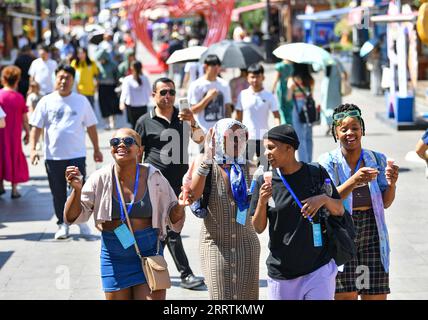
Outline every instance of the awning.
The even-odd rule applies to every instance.
[[[107,0],[104,4],[104,8],[107,9],[117,9],[125,5],[126,1],[118,0]]]
[[[377,23],[388,23],[409,22],[414,22],[417,20],[418,12],[416,11],[412,14],[408,14],[388,15],[380,15],[371,17],[371,21]]]
[[[10,16],[20,18],[35,20],[44,20],[41,17],[36,15],[24,13],[13,11],[9,11],[6,13]]]
[[[257,3],[249,5],[236,8],[232,10],[232,14],[231,19],[233,21],[239,21],[239,15],[245,12],[252,11],[259,9],[265,9],[266,7],[266,2],[260,2],[258,3]],[[270,6],[272,7],[276,7],[277,6],[276,4],[271,2]]]
[[[349,13],[356,8],[351,8],[348,7],[344,8],[331,10],[321,11],[310,14],[297,15],[297,19],[299,20],[308,21],[316,21],[331,20],[337,18],[338,18]]]

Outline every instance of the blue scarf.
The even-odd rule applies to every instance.
[[[232,193],[234,199],[240,211],[248,209],[250,204],[248,200],[247,186],[244,172],[239,164],[233,163],[230,168],[230,172],[227,168],[226,171],[228,175]]]

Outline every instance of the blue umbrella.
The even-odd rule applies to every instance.
[[[360,50],[360,57],[365,57],[372,52],[375,47],[379,44],[379,39],[375,38],[369,40],[364,43]]]

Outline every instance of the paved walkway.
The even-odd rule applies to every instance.
[[[94,227],[94,236],[86,237],[78,235],[78,226],[71,227],[71,238],[64,241],[54,241],[53,237],[56,230],[55,220],[50,192],[43,162],[36,166],[30,166],[31,180],[20,187],[23,198],[12,201],[9,192],[0,198],[0,299],[103,299],[99,270],[100,237]],[[353,90],[352,94],[343,100],[353,102],[362,107],[366,125],[367,136],[363,139],[365,147],[381,151],[394,158],[401,167],[401,174],[398,184],[396,201],[387,212],[392,251],[391,258],[391,299],[428,299],[428,242],[426,238],[428,223],[427,209],[428,205],[427,191],[428,181],[424,176],[424,166],[422,162],[406,161],[406,155],[415,145],[422,132],[418,131],[398,132],[375,119],[375,113],[386,109],[383,97],[374,97],[366,90]],[[188,213],[182,235],[185,248],[195,275],[202,276],[198,250],[198,243],[201,220]],[[194,291],[181,289],[179,275],[167,250],[166,255],[174,286],[168,291],[167,299],[208,299],[208,291]],[[325,129],[317,126],[314,131],[314,158],[336,146],[332,138],[324,135]],[[266,265],[268,236],[266,231],[260,237],[262,250],[260,258],[260,299],[266,299]],[[112,133],[100,129],[100,139],[106,163],[110,160],[108,141]],[[92,149],[88,139],[88,173],[94,172],[95,166],[92,157]],[[267,89],[271,87],[272,75],[272,66],[268,66],[266,74]],[[24,153],[29,154],[28,146]]]

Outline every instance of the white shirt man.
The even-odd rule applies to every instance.
[[[269,129],[269,115],[272,111],[274,118],[274,126],[280,125],[280,116],[278,107],[278,103],[275,96],[270,92],[263,88],[264,74],[264,68],[259,64],[254,64],[249,67],[247,77],[250,87],[241,91],[238,97],[236,108],[237,120],[241,121],[248,129],[249,138],[248,145],[248,156],[249,160],[252,160],[255,153],[259,159],[261,154],[263,154],[263,136]]]
[[[230,117],[232,111],[231,102],[231,92],[228,83],[222,79],[218,77],[221,63],[217,56],[213,55],[208,55],[204,63],[205,71],[205,75],[192,83],[191,84],[188,91],[188,100],[191,106],[191,110],[195,115],[198,123],[205,133],[219,120],[225,118]]]
[[[242,122],[248,129],[249,137],[250,140],[263,140],[263,136],[269,129],[269,112],[279,112],[278,104],[275,96],[270,92],[264,89],[256,93],[253,88],[250,87],[241,91],[238,97],[236,108],[237,111],[242,111],[243,115]]]
[[[56,77],[56,91],[43,97],[37,105],[29,122],[33,126],[30,138],[30,159],[32,164],[37,164],[39,157],[36,148],[36,144],[44,128],[44,152],[45,162],[50,188],[53,196],[55,212],[58,220],[59,229],[55,235],[55,239],[64,239],[68,237],[68,227],[64,222],[63,216],[64,208],[67,197],[67,183],[65,179],[65,171],[68,165],[78,167],[84,178],[86,171],[86,150],[85,131],[87,131],[94,148],[94,158],[95,162],[101,162],[103,157],[98,144],[98,137],[96,128],[97,120],[93,110],[87,98],[82,95],[72,92],[75,70],[69,66],[61,65],[58,69]],[[81,233],[86,234],[90,231],[86,225],[81,225]]]
[[[54,91],[54,74],[57,67],[57,62],[49,58],[48,48],[40,48],[39,51],[40,58],[34,60],[31,65],[28,73],[32,80],[38,83],[40,88],[40,94],[45,95],[50,93]]]

